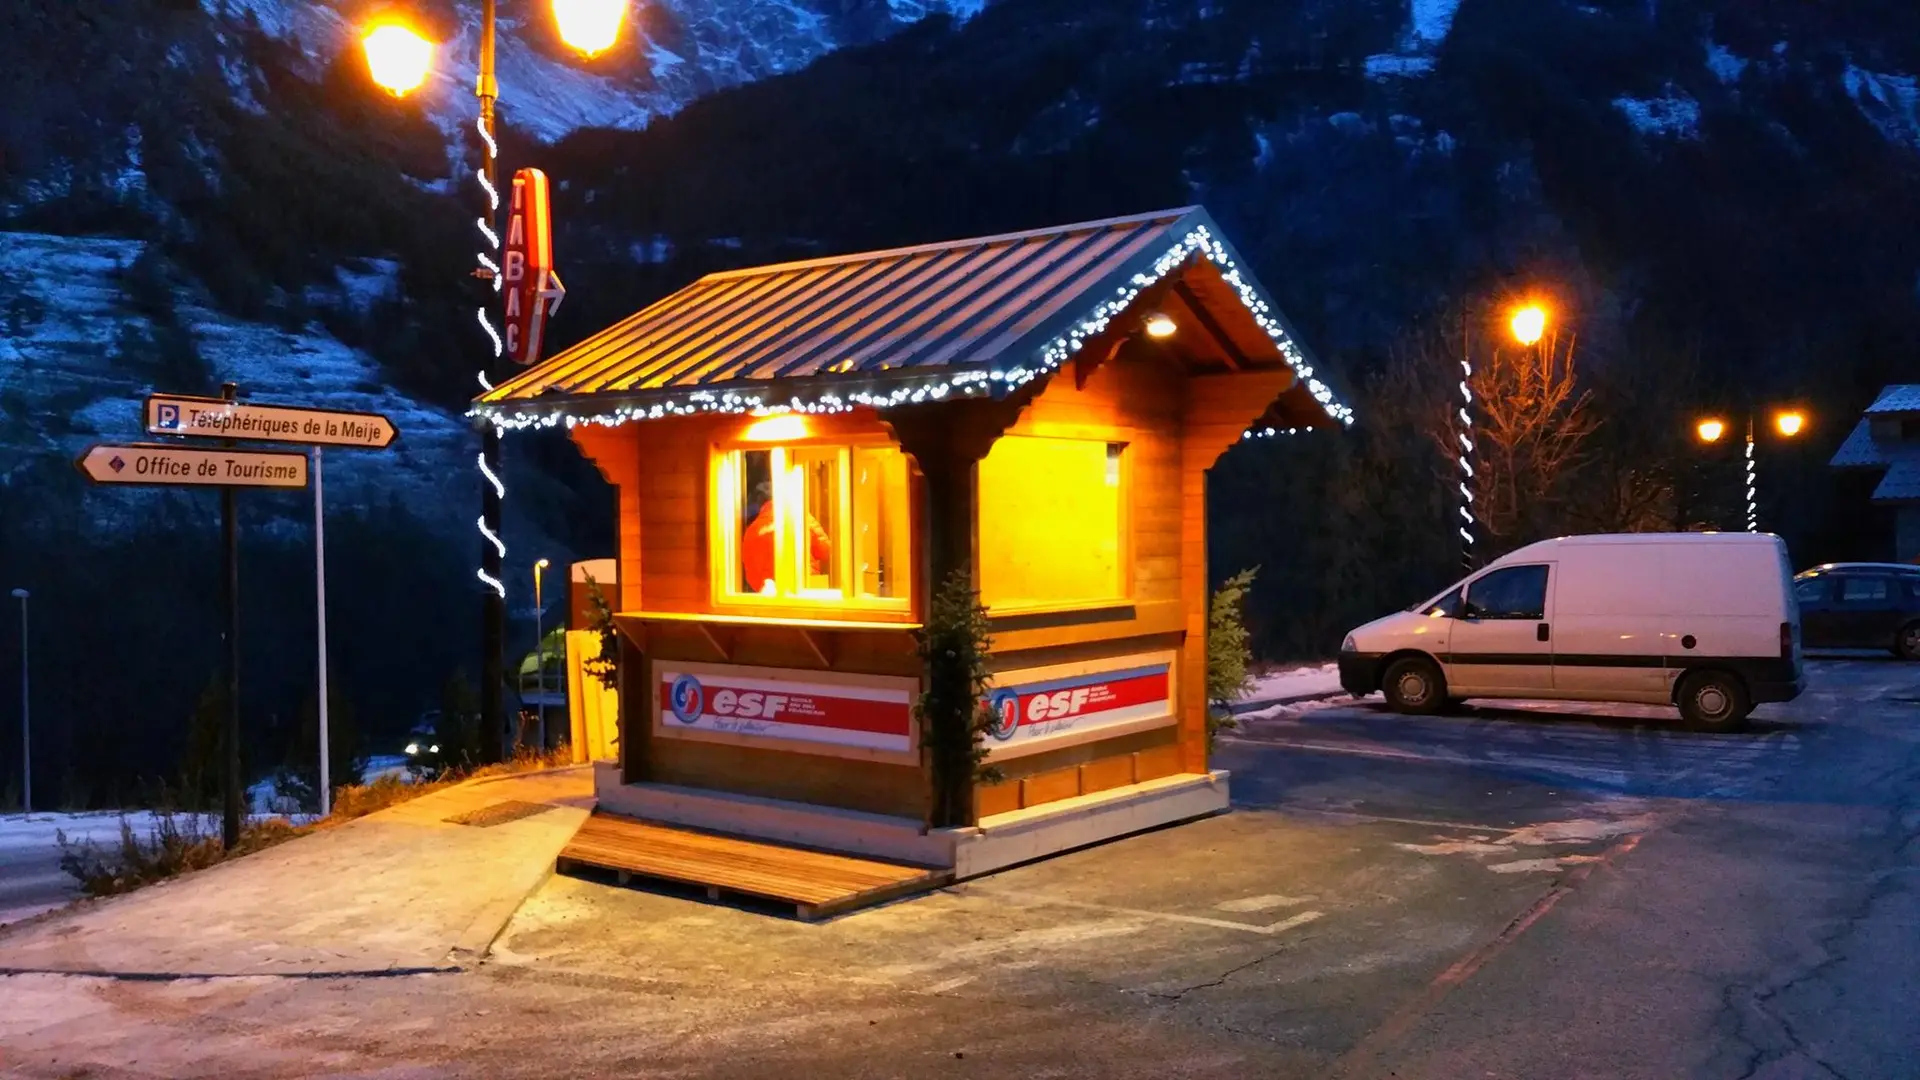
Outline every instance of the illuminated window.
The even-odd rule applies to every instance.
[[[907,461],[901,452],[889,446],[805,444],[720,450],[715,459],[715,559],[717,593],[724,599],[796,601],[905,608],[909,594],[910,520]]]
[[[1119,601],[1126,597],[1127,515],[1124,444],[1096,440],[1009,436],[1000,439],[979,466],[980,582],[984,603],[998,611],[1084,606]]]

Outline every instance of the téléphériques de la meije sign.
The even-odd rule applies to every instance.
[[[316,542],[320,536],[322,499],[316,471],[323,447],[388,449],[399,433],[389,419],[377,414],[240,402],[236,385],[228,383],[219,398],[155,393],[144,400],[141,417],[147,435],[182,437],[172,442],[96,444],[87,447],[74,464],[95,485],[213,488],[220,491],[228,649],[228,705],[224,736],[230,748],[224,771],[223,843],[230,848],[239,841],[240,786],[238,533],[234,492],[239,489],[305,489],[314,478]],[[310,451],[240,448],[234,443],[277,443],[311,447]],[[321,544],[316,543],[317,582],[324,609],[324,575],[319,571]],[[321,712],[322,758],[325,762],[325,712]],[[326,685],[323,644],[320,684]]]
[[[546,319],[558,311],[566,291],[554,269],[550,215],[549,182],[543,171],[533,168],[518,169],[512,181],[501,277],[505,352],[515,363],[525,366],[537,363],[544,348]]]

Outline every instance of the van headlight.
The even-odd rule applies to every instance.
[[[1344,639],[1341,646],[1341,651],[1347,653],[1357,652],[1357,645],[1353,635],[1349,634]]]

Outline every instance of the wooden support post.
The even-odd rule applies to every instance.
[[[916,588],[918,608],[924,618],[931,598],[955,572],[967,572],[977,589],[975,554],[977,531],[977,465],[1030,399],[1029,392],[1004,400],[955,401],[895,410],[885,416],[903,450],[914,458],[922,478],[924,502],[923,573]],[[932,792],[930,824],[938,828],[972,824],[974,809],[972,770],[940,760],[941,755],[929,753],[924,767]],[[922,732],[923,745],[933,742]]]
[[[652,740],[652,729],[648,672],[644,654],[623,631],[619,637],[618,681],[620,706],[618,710],[619,738],[619,754],[622,782],[629,784],[643,782],[649,777],[648,759]]]

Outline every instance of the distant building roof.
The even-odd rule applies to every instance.
[[[1920,421],[1920,384],[1895,384],[1884,388],[1828,463],[1831,467],[1845,469],[1887,469],[1872,497],[1873,501],[1883,503],[1920,503],[1920,435],[1913,430]]]
[[[1300,377],[1294,391],[1305,404],[1288,411],[1302,427],[1352,420],[1277,310],[1203,209],[1191,207],[1047,229],[711,274],[480,396],[472,412],[507,427],[613,423],[706,411],[832,410],[861,405],[881,407],[963,396],[1001,396],[1053,371],[1130,306],[1141,293],[1173,277],[1183,303],[1226,338],[1229,355],[1252,366],[1290,365]]]
[[[1891,466],[1872,496],[1875,502],[1920,502],[1920,452],[1912,458],[1895,463]]]
[[[1908,413],[1920,414],[1920,384],[1894,384],[1884,388],[1874,403],[1865,410],[1867,415],[1874,416],[1894,415]]]

